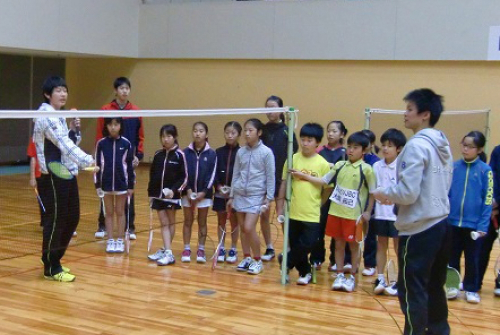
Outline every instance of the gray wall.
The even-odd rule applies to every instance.
[[[144,4],[139,0],[1,0],[0,5],[0,51],[57,53],[62,55],[83,54],[140,58],[282,59],[348,60],[486,60],[489,26],[500,26],[500,0],[459,1],[455,0],[321,0],[299,1],[209,1],[191,2],[169,1],[165,3],[154,1]]]

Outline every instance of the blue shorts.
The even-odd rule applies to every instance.
[[[375,232],[377,236],[389,237],[393,238],[398,237],[398,231],[395,227],[394,225],[394,221],[386,220],[382,220],[374,219],[373,221],[373,225]]]

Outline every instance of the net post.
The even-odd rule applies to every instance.
[[[485,137],[486,139],[484,151],[487,154],[491,153],[489,151],[490,133],[490,121],[491,109],[488,109],[487,112],[487,116],[485,132]]]
[[[370,129],[371,110],[370,108],[365,108],[364,115],[365,113],[364,128],[365,129]]]
[[[285,220],[283,224],[283,257],[281,267],[281,281],[282,285],[286,285],[287,267],[288,250],[289,222],[289,215],[291,192],[291,180],[292,182],[291,174],[288,173],[286,180],[286,197],[285,195],[286,205],[284,211]],[[293,139],[296,115],[295,114],[295,109],[292,107],[288,107],[288,112],[289,116],[287,119],[288,124],[287,125],[289,130],[288,133],[287,158],[287,168],[289,172],[293,165]]]

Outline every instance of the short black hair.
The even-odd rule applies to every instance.
[[[398,148],[404,147],[407,141],[406,137],[403,132],[399,130],[394,128],[390,128],[383,133],[381,137],[381,142],[382,144],[387,141],[388,141],[394,145]]]
[[[315,140],[319,143],[320,143],[324,135],[324,130],[322,126],[320,124],[316,123],[307,123],[302,126],[302,127],[300,131],[300,137],[310,137],[315,138]]]
[[[486,143],[486,139],[484,135],[481,131],[472,131],[463,137],[462,141],[462,144],[466,137],[470,137],[473,139],[473,143],[479,148],[482,149],[485,147]],[[479,156],[482,161],[486,163],[487,161],[487,157],[483,150],[478,156]]]
[[[266,100],[266,105],[268,101],[272,101],[276,102],[279,107],[283,107],[283,101],[280,97],[273,95],[269,96]]]
[[[67,84],[63,78],[58,76],[53,76],[46,78],[42,86],[43,97],[45,102],[49,103],[50,100],[46,97],[46,95],[51,96],[53,92],[56,87],[65,87],[67,91],[68,89]]]
[[[443,96],[436,94],[433,90],[426,88],[417,89],[410,92],[405,96],[403,100],[407,102],[413,102],[417,107],[417,113],[420,114],[429,111],[430,115],[429,125],[433,127],[437,124],[444,109],[443,104]]]
[[[131,83],[129,79],[125,77],[120,77],[116,78],[113,84],[114,88],[115,89],[116,89],[122,85],[125,84],[127,84],[130,89],[131,87]]]
[[[108,137],[110,134],[107,128],[107,125],[111,123],[114,119],[115,120],[120,124],[119,136],[123,135],[124,129],[123,123],[123,119],[120,117],[112,117],[110,118],[104,118],[104,126],[102,132],[103,137]]]
[[[362,132],[361,130],[350,135],[347,141],[347,145],[356,144],[361,145],[363,150],[365,150],[370,144],[370,140],[367,135]]]
[[[238,133],[239,137],[241,135],[242,131],[242,127],[240,123],[236,121],[230,121],[225,124],[224,129],[225,130],[229,127],[233,127]]]

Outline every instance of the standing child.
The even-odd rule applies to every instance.
[[[181,194],[187,184],[187,166],[184,152],[179,149],[178,140],[178,132],[176,126],[171,124],[165,124],[160,130],[160,138],[163,148],[155,153],[154,157],[150,170],[150,178],[148,186],[148,195],[151,199],[151,208],[157,211],[158,216],[161,226],[161,230],[164,247],[160,249],[155,253],[147,258],[162,266],[176,263],[172,250],[171,245],[175,232],[175,218],[176,210],[180,209],[180,204]]]
[[[237,271],[244,271],[250,274],[258,274],[262,272],[263,268],[260,249],[260,240],[256,230],[256,224],[260,213],[269,210],[269,205],[275,194],[275,162],[271,149],[264,145],[260,139],[262,134],[263,124],[259,119],[248,119],[244,125],[244,131],[247,144],[239,150],[236,156],[230,198],[227,205],[229,212],[233,207],[236,212],[237,218],[241,233],[241,241],[244,258],[237,267]],[[250,257],[252,250],[254,258]]]
[[[460,260],[463,252],[465,257],[465,274],[463,282],[467,303],[480,303],[480,297],[478,292],[480,288],[479,261],[483,238],[472,239],[471,232],[477,232],[481,238],[488,232],[492,208],[493,190],[493,177],[491,168],[480,159],[486,141],[484,135],[478,131],[470,131],[462,140],[461,145],[463,158],[454,163],[453,178],[449,194],[450,202],[450,213],[448,219],[452,227],[452,248],[449,265],[460,272]],[[453,292],[448,291],[448,299],[452,299],[458,296],[459,291],[452,288]]]
[[[323,128],[318,123],[307,123],[301,129],[300,133],[301,151],[293,156],[293,167],[288,171],[285,163],[277,205],[277,214],[282,216],[286,189],[286,178],[289,171],[292,176],[292,194],[291,192],[289,231],[290,249],[287,260],[287,269],[295,268],[299,271],[298,285],[306,285],[312,280],[311,265],[308,260],[308,256],[312,248],[316,243],[321,231],[320,220],[322,193],[322,182],[321,177],[327,174],[330,170],[329,162],[315,152],[323,136]],[[279,258],[281,264],[281,254]]]
[[[129,140],[132,146],[133,159],[133,167],[135,168],[139,165],[139,161],[143,159],[144,135],[143,122],[142,117],[124,117],[122,120],[123,136]],[[113,83],[115,98],[112,102],[104,105],[101,109],[106,111],[121,110],[139,110],[139,108],[128,100],[131,90],[131,83],[129,79],[125,77],[117,77]],[[130,200],[130,209],[126,203],[126,210],[129,211],[130,221],[130,240],[136,240],[135,223],[135,197],[133,194]],[[104,217],[102,207],[98,219],[98,228],[95,234],[95,238],[104,238],[106,234],[104,223]],[[97,123],[96,142],[101,139],[104,128],[104,118],[98,118]]]
[[[105,221],[108,238],[106,249],[107,253],[120,253],[124,252],[124,232],[126,228],[125,206],[128,198],[132,196],[135,182],[135,173],[132,166],[133,156],[132,146],[129,140],[122,136],[123,132],[123,122],[122,118],[105,118],[104,123],[103,138],[97,142],[96,155],[96,166],[100,168],[95,174],[94,178],[95,186],[99,194],[104,193]],[[114,239],[114,216],[116,213],[117,239]]]
[[[396,218],[394,211],[394,205],[389,205],[383,204],[377,201],[375,204],[375,212],[373,220],[373,226],[377,239],[377,249],[376,258],[378,277],[374,284],[374,294],[381,294],[385,293],[393,296],[397,295],[397,282],[388,282],[389,278],[385,278],[384,273],[384,269],[387,262],[387,254],[389,239],[392,238],[395,252],[398,253],[398,232],[394,225]],[[377,188],[386,188],[397,184],[397,176],[396,171],[398,154],[400,153],[406,143],[406,137],[400,130],[392,128],[384,132],[381,138],[383,160],[380,160],[374,163],[373,168],[376,179]]]
[[[344,146],[344,139],[348,132],[343,122],[341,121],[331,121],[327,126],[327,137],[328,143],[321,148],[318,153],[333,167],[337,162],[347,160],[346,150]],[[318,241],[313,247],[311,253],[311,262],[318,271],[325,260],[326,251],[325,246],[325,231],[329,208],[330,208],[330,201],[329,199],[321,206],[320,231]],[[335,262],[335,240],[331,238],[330,247],[330,259],[329,271],[336,271],[337,269]],[[348,246],[346,246],[345,268],[348,269],[351,264],[351,254]]]
[[[217,157],[215,151],[208,145],[208,126],[203,122],[199,121],[193,124],[193,141],[184,151],[186,157],[188,176],[187,194],[183,196],[182,203],[184,214],[183,238],[184,244],[184,249],[181,260],[183,262],[190,262],[191,258],[191,253],[190,244],[193,220],[196,209],[198,207],[198,240],[197,263],[206,263],[205,245],[207,234],[207,220],[208,210],[212,205],[213,185],[217,163]]]
[[[398,293],[401,309],[405,315],[405,325],[404,334],[449,334],[448,309],[445,291],[442,287],[445,285],[450,243],[450,230],[447,219],[450,210],[448,195],[452,178],[453,161],[448,140],[442,132],[434,129],[443,111],[442,97],[431,90],[425,88],[412,91],[405,96],[406,110],[404,117],[405,128],[412,130],[415,135],[408,141],[397,160],[397,184],[385,189],[378,189],[373,193],[377,200],[384,204],[395,203],[398,207],[398,214],[395,226],[399,230],[398,261]]]
[[[221,240],[223,231],[227,229],[226,225],[226,221],[229,214],[226,210],[233,175],[233,171],[236,155],[240,147],[238,142],[242,131],[241,125],[235,121],[229,121],[224,128],[224,134],[226,145],[216,149],[217,160],[217,164],[215,182],[215,190],[213,210],[217,212],[218,224],[218,240]],[[239,232],[237,220],[235,215],[230,215],[229,219],[231,223],[231,248],[227,254],[224,246],[225,242],[225,234],[218,256],[218,262],[227,262],[233,265],[237,260],[237,245]]]
[[[326,235],[335,238],[335,258],[338,270],[338,274],[332,286],[332,290],[343,290],[349,292],[354,291],[355,281],[354,274],[356,274],[359,262],[359,245],[355,240],[357,220],[361,224],[368,224],[374,204],[374,198],[368,193],[375,189],[376,182],[372,167],[363,161],[363,155],[369,144],[369,138],[361,132],[357,132],[348,137],[347,145],[348,162],[338,162],[330,173],[323,177],[324,183],[329,184],[333,182],[334,189],[330,199],[332,200],[326,227]],[[345,246],[348,242],[352,255],[352,268],[351,273],[347,278],[342,270],[344,266]]]
[[[288,142],[288,132],[289,130],[285,123],[285,118],[284,113],[276,112],[266,114],[269,122],[264,125],[262,136],[262,140],[263,144],[271,149],[273,153],[275,161],[275,192],[274,197],[277,197],[279,191],[284,163],[287,158]],[[275,250],[271,240],[270,217],[270,210],[267,210],[261,213],[260,219],[261,229],[266,245],[266,250],[262,258],[263,261],[271,261],[275,256]],[[273,95],[267,98],[265,107],[270,108],[274,108],[283,107],[283,100],[279,97]],[[297,152],[298,148],[298,144],[294,133],[293,142],[293,153]]]

